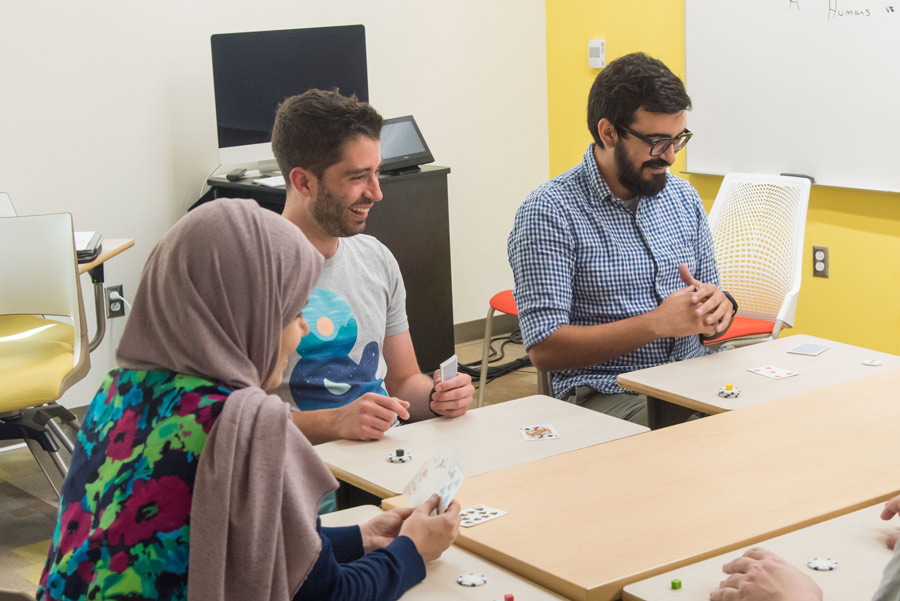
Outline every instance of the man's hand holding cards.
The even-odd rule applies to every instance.
[[[473,400],[475,390],[469,375],[457,371],[458,366],[456,354],[441,364],[440,369],[435,371],[433,375],[434,386],[429,399],[429,409],[436,415],[447,417],[457,417],[466,413]]]

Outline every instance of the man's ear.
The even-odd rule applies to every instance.
[[[293,188],[297,190],[302,195],[308,197],[314,196],[311,186],[313,185],[314,175],[307,169],[300,167],[294,167],[290,172],[288,178]]]
[[[605,148],[610,148],[614,147],[618,140],[618,133],[614,125],[607,118],[602,118],[597,125],[597,129],[599,137]]]

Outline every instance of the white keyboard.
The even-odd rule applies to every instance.
[[[276,176],[267,177],[259,178],[253,180],[254,183],[265,186],[272,187],[285,187],[285,179],[281,174]]]

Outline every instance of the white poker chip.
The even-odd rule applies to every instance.
[[[869,359],[867,360],[862,361],[862,365],[873,367],[881,366],[883,363],[881,360],[877,359]]]
[[[483,585],[487,583],[487,579],[484,574],[472,573],[469,573],[458,576],[457,583],[462,586],[475,587]]]
[[[838,565],[838,562],[830,558],[824,558],[816,557],[811,559],[807,563],[807,565],[810,569],[818,571],[831,571],[836,569]]]
[[[718,396],[724,398],[738,398],[741,393],[741,389],[737,388],[730,385],[725,385],[727,386],[723,386],[719,389]]]
[[[397,450],[389,454],[387,460],[392,463],[404,463],[412,461],[412,455],[406,452],[402,449],[397,449]]]

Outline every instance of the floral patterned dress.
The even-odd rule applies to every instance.
[[[109,373],[87,411],[61,496],[60,512],[37,594],[37,600],[161,599],[186,600],[192,493],[199,455],[230,391],[203,378],[162,371],[139,371],[116,369]]]

